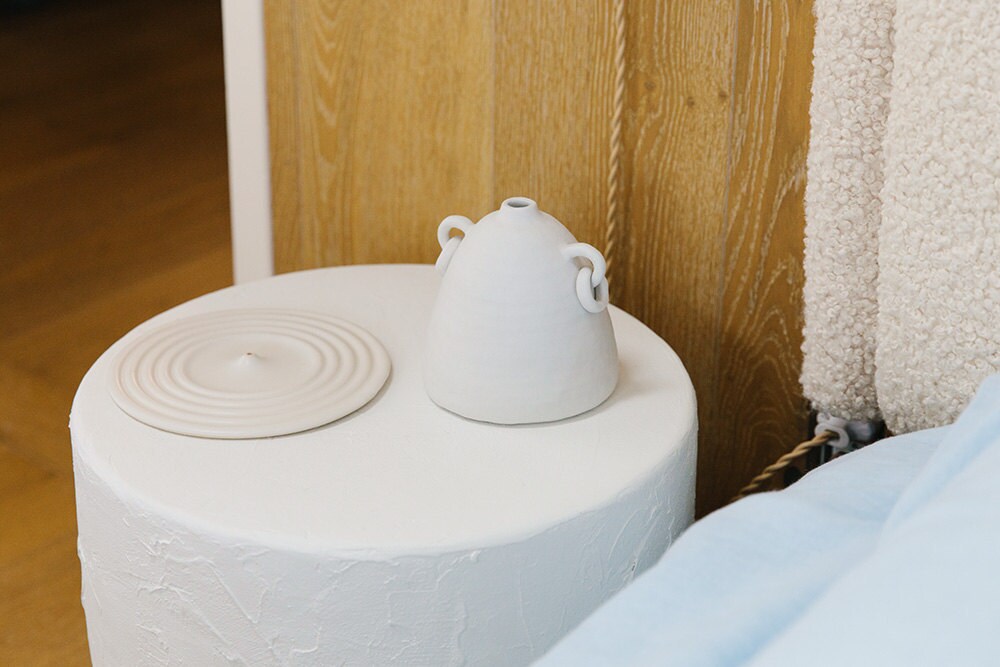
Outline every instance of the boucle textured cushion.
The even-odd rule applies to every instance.
[[[891,35],[893,8],[892,0],[816,0],[817,28],[814,49],[814,73],[811,110],[811,136],[806,193],[805,295],[804,357],[802,375],[803,391],[817,409],[850,419],[869,419],[879,416],[874,384],[877,305],[875,286],[878,277],[877,238],[880,216],[879,192],[882,186],[882,145],[891,87],[892,52]]]
[[[969,401],[981,380],[1000,369],[1000,4],[993,0],[909,0],[899,3],[896,16],[893,90],[885,144],[885,177],[879,245],[878,319],[876,365],[877,398],[890,428],[897,433],[951,423]]]

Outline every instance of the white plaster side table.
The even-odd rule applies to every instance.
[[[605,600],[658,559],[672,540],[693,518],[696,422],[694,390],[679,359],[663,341],[626,312],[611,310],[621,357],[621,380],[610,400],[587,414],[552,424],[502,427],[465,420],[434,405],[424,393],[421,371],[423,332],[440,279],[430,266],[350,266],[289,274],[212,293],[171,310],[138,327],[97,361],[79,387],[71,417],[85,611],[94,665],[146,665],[525,664],[540,655]],[[158,431],[127,416],[111,399],[105,386],[113,354],[138,333],[172,319],[230,308],[303,308],[354,321],[380,339],[392,358],[393,372],[382,392],[364,409],[330,425],[291,436],[250,440],[199,439]]]

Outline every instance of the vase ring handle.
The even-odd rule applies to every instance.
[[[452,215],[445,218],[440,224],[437,231],[437,239],[442,250],[435,264],[436,269],[441,275],[445,274],[454,254],[466,233],[475,225],[469,218],[459,215]],[[451,232],[456,229],[462,231],[462,236],[450,237]]]
[[[590,313],[599,313],[607,307],[609,300],[609,288],[606,274],[607,266],[604,256],[594,247],[585,243],[574,243],[566,246],[563,250],[563,255],[568,259],[582,258],[589,261],[592,266],[582,266],[577,274],[576,285],[576,292],[581,305]]]

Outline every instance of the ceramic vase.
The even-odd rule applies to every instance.
[[[515,196],[476,223],[462,216],[448,216],[437,230],[442,250],[436,265],[443,278],[428,329],[424,374],[427,393],[437,405],[470,419],[500,424],[517,424],[555,421],[583,413],[601,404],[614,390],[618,377],[618,355],[609,314],[605,259],[593,246],[577,242],[572,233],[555,218],[539,210],[534,200]]]

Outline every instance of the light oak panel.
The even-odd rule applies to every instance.
[[[628,43],[629,87],[626,139],[627,150],[626,227],[622,236],[625,259],[619,266],[625,269],[620,304],[640,318],[670,343],[684,362],[694,384],[699,404],[699,510],[708,509],[701,499],[718,496],[712,484],[720,462],[714,406],[718,398],[719,320],[724,306],[718,280],[722,269],[732,80],[733,36],[736,22],[730,6],[722,3],[664,3],[654,0],[630,4]]]
[[[703,465],[700,471],[700,507],[706,510],[722,505],[755,474],[806,436],[808,410],[798,381],[801,364],[804,207],[803,203],[809,130],[809,104],[812,72],[811,59],[814,22],[811,3],[798,0],[739,2],[734,83],[733,121],[729,149],[731,175],[727,192],[723,263],[720,275],[721,312],[716,373],[718,391],[708,416]]]
[[[561,220],[579,239],[601,247],[604,241],[610,125],[612,102],[610,92],[614,86],[612,8],[609,2],[543,2],[519,0],[498,0],[495,4],[496,56],[495,60],[494,163],[494,206],[507,196],[522,195],[535,199],[541,208]]]
[[[307,1],[268,0],[265,7],[268,30],[268,82],[273,164],[276,265],[279,271],[333,264],[432,261],[438,251],[433,230],[444,216],[455,211],[480,216],[492,206],[492,75],[493,40],[491,2],[472,0],[462,2],[369,0]]]

